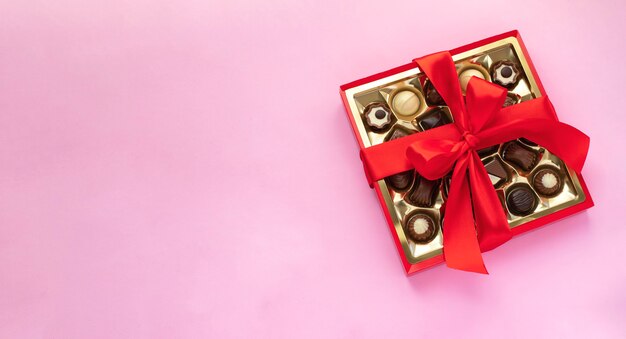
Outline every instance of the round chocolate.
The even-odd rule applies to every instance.
[[[515,86],[519,81],[521,77],[521,72],[518,65],[508,60],[502,60],[493,64],[491,68],[491,77],[493,82],[504,87],[511,88]]]
[[[429,215],[421,213],[416,213],[409,217],[404,226],[407,236],[413,241],[417,243],[427,243],[431,241],[435,237],[437,233],[437,229],[434,220]]]
[[[370,127],[375,131],[383,131],[387,129],[391,126],[394,121],[393,115],[385,105],[381,103],[373,103],[366,107],[364,114],[366,123]]]
[[[474,76],[484,80],[485,79],[485,75],[479,70],[474,68],[467,68],[466,70],[462,71],[459,75],[459,79],[461,88],[463,92],[465,92],[467,88],[467,86],[472,76],[473,77]]]
[[[420,99],[416,93],[410,90],[400,90],[393,96],[392,101],[392,107],[396,113],[402,116],[410,116],[417,113],[421,105]]]
[[[533,186],[538,193],[543,196],[552,197],[556,195],[562,191],[563,187],[563,181],[559,172],[551,168],[543,168],[538,170],[534,176],[533,182]]]
[[[537,197],[531,189],[525,185],[518,185],[509,190],[506,199],[506,203],[508,208],[511,213],[519,216],[523,216],[531,214],[535,209],[537,207],[538,201]]]

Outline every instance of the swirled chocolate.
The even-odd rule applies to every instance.
[[[537,151],[520,143],[516,141],[506,143],[503,148],[502,155],[503,159],[507,161],[512,163],[522,169],[528,171],[534,167],[537,163],[539,159],[539,155]]]
[[[509,191],[506,198],[506,203],[508,208],[511,213],[520,216],[525,216],[531,214],[536,208],[538,203],[538,199],[535,194],[529,186],[525,185],[519,185],[512,188]]]
[[[436,236],[437,232],[437,228],[433,219],[433,218],[426,214],[420,213],[416,213],[409,216],[404,224],[404,228],[408,238],[417,243],[428,243]]]
[[[534,188],[540,195],[548,197],[552,197],[556,195],[562,191],[563,187],[563,181],[561,176],[557,170],[547,167],[539,169],[535,174],[532,183]]]

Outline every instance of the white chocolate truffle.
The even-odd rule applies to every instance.
[[[392,101],[392,106],[395,112],[400,115],[405,116],[410,116],[417,113],[421,105],[420,100],[417,94],[412,91],[408,90],[403,90],[398,92],[393,96]]]
[[[467,86],[472,76],[474,76],[484,80],[485,78],[484,74],[478,70],[473,68],[468,68],[460,73],[459,76],[459,80],[462,91],[465,92],[467,88]]]

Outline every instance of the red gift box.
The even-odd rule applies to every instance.
[[[441,53],[418,59],[411,63],[340,86],[341,95],[360,149],[368,180],[376,192],[407,273],[410,274],[445,261],[450,267],[486,273],[479,253],[495,248],[512,237],[593,206],[593,202],[580,172],[588,146],[588,138],[576,130],[559,122],[518,32],[512,31]],[[491,124],[508,136],[533,136],[539,145],[524,139],[515,143],[536,153],[541,161],[535,162],[531,168],[518,168],[516,163],[507,163],[505,151],[508,144],[502,144],[486,157],[477,155],[493,133],[479,130],[485,123],[487,109],[492,111],[491,116],[514,120]],[[412,206],[407,192],[396,192],[384,178],[414,168],[418,169],[411,185],[418,186],[418,178],[424,182],[437,182],[439,189],[431,204]],[[471,73],[489,80],[502,57],[515,60],[523,76],[514,85],[499,82],[509,90],[475,79],[462,83],[463,98],[456,80],[457,72],[463,77],[463,70],[474,69]],[[420,239],[413,241],[407,237],[406,218],[415,213],[429,215],[440,226],[435,237],[422,244]],[[543,196],[535,186],[538,169],[555,165],[563,174],[560,193],[556,196]],[[428,103],[429,93],[425,93],[429,83],[446,98],[444,107],[455,122],[427,130],[422,123],[432,111],[441,111],[440,104]],[[365,115],[371,107],[382,107],[389,112],[391,125],[415,133],[396,140],[389,140],[392,129],[381,131],[377,125],[368,125]],[[515,186],[528,187],[538,201],[531,212],[521,216],[508,202]],[[486,184],[487,172],[473,163],[484,162],[486,158],[502,163],[511,171],[504,182]],[[408,115],[400,110],[407,106],[394,106],[391,102],[404,88],[415,94],[412,104],[416,111]],[[544,119],[533,121],[550,125],[563,140],[548,137],[532,124],[531,117]],[[454,173],[448,198],[439,177],[453,169]],[[500,109],[505,96],[522,101],[517,105]],[[494,102],[501,106],[492,110]],[[513,116],[529,118],[515,120]],[[445,215],[447,222],[441,223]]]

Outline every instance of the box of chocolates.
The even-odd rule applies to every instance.
[[[411,63],[341,86],[341,95],[360,149],[367,179],[378,196],[407,273],[413,273],[445,261],[451,268],[486,273],[479,253],[495,248],[512,237],[593,206],[593,202],[580,173],[587,151],[589,139],[575,128],[559,122],[518,32],[512,31],[445,52],[417,59]]]

